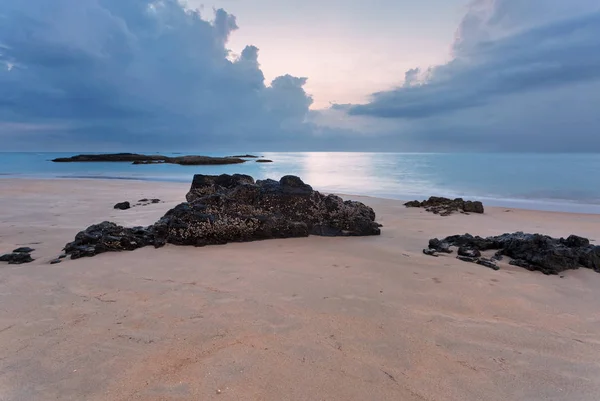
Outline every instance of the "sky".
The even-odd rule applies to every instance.
[[[365,1],[319,0],[187,0],[14,0],[0,0],[0,140],[3,150],[69,151],[222,150],[307,151],[311,150],[565,152],[600,151],[600,4],[595,0],[377,0]]]

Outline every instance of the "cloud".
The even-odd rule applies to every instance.
[[[312,126],[305,122],[312,99],[303,89],[306,79],[285,75],[266,85],[258,60],[259,49],[250,45],[233,61],[226,46],[230,36],[238,27],[234,16],[221,9],[214,11],[214,20],[208,21],[197,11],[186,9],[176,0],[53,0],[51,7],[46,0],[4,0],[0,6],[0,118],[0,136],[13,124],[40,125],[40,139],[47,135],[47,127],[55,125],[62,128],[53,138],[67,143],[77,141],[85,151],[86,143],[112,143],[126,146],[147,143],[154,145],[205,146],[229,140],[268,141],[311,132]]]
[[[397,132],[408,142],[427,144],[434,149],[454,143],[454,148],[550,150],[600,150],[600,138],[595,138],[600,122],[593,105],[599,101],[598,90],[600,83],[600,7],[595,0],[574,0],[570,2],[559,0],[477,0],[472,2],[457,31],[452,50],[452,60],[446,64],[425,69],[413,69],[406,72],[405,84],[401,87],[373,94],[368,104],[337,106],[353,117],[365,116],[397,121],[403,132]],[[540,130],[547,141],[540,141]]]
[[[461,34],[454,46],[456,57],[449,63],[432,69],[430,79],[426,84],[415,87],[412,83],[419,69],[409,70],[406,75],[408,85],[398,89],[374,94],[372,102],[365,105],[356,105],[349,110],[350,114],[398,118],[422,118],[490,103],[497,97],[535,90],[549,89],[574,83],[600,79],[600,11],[554,22],[504,37],[473,42],[473,36],[479,36],[479,32],[489,32],[479,27],[474,29],[473,15],[469,14],[464,20],[460,30]],[[492,3],[498,8],[502,0]]]

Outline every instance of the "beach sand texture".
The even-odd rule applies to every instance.
[[[545,400],[600,400],[600,275],[587,269],[566,272],[564,278],[549,276],[500,263],[500,272],[456,260],[453,255],[432,258],[421,253],[429,238],[465,233],[491,235],[521,230],[563,237],[572,233],[600,241],[600,215],[584,215],[487,208],[484,215],[438,217],[421,209],[407,209],[398,201],[353,196],[374,208],[383,227],[381,237],[288,239],[195,248],[171,246],[108,254],[50,265],[65,244],[88,225],[106,220],[128,225],[148,225],[184,199],[188,184],[93,180],[30,180],[0,179],[0,254],[22,245],[34,247],[34,263],[16,266],[0,264],[0,401],[62,400],[445,400],[468,401]],[[158,197],[165,202],[122,211],[112,209],[116,202]]]

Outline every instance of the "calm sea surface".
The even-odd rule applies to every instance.
[[[103,178],[160,181],[190,182],[195,173],[209,174],[236,173],[248,174],[258,179],[267,178],[277,179],[286,174],[296,174],[316,189],[339,193],[366,195],[398,199],[416,199],[433,195],[481,199],[485,204],[547,210],[600,213],[600,154],[427,154],[405,153],[256,153],[275,162],[263,164],[251,160],[241,165],[215,166],[133,165],[129,163],[55,163],[48,161],[54,157],[70,156],[74,153],[0,153],[0,177],[46,178]],[[185,152],[191,154],[223,155],[200,152]]]

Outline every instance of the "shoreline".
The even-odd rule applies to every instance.
[[[105,220],[126,226],[149,225],[183,201],[190,184],[113,180],[0,180],[0,252],[31,245],[35,261],[22,265],[0,265],[0,356],[0,398],[7,401],[61,399],[83,399],[92,401],[159,400],[279,400],[284,393],[289,399],[347,401],[377,400],[534,401],[541,399],[566,399],[595,401],[600,391],[600,299],[597,295],[600,275],[588,269],[568,270],[560,278],[501,263],[499,272],[455,259],[455,255],[425,256],[422,251],[430,238],[466,233],[485,236],[517,231],[534,231],[557,237],[578,234],[599,242],[600,216],[489,207],[484,214],[438,216],[418,208],[406,208],[402,202],[363,196],[343,196],[372,206],[382,227],[380,237],[316,237],[280,239],[201,247],[167,245],[159,250],[150,247],[49,264],[81,229]],[[162,202],[121,211],[112,208],[116,202],[158,197]]]
[[[518,209],[522,210],[577,214],[600,215],[600,204],[584,203],[576,200],[530,199],[508,198],[495,198],[491,197],[462,195],[460,196],[435,193],[419,195],[367,194],[356,193],[351,195],[344,191],[341,192],[326,188],[313,187],[323,193],[330,193],[349,196],[359,196],[405,202],[416,199],[422,200],[434,196],[441,196],[451,198],[461,197],[467,200],[478,200],[483,202],[485,208],[492,207]],[[128,181],[152,183],[179,184],[189,185],[191,179],[184,178],[162,179],[155,177],[113,176],[81,175],[64,176],[54,175],[45,177],[37,175],[24,175],[20,176],[8,173],[4,174],[0,173],[0,180],[64,180],[119,181]]]

